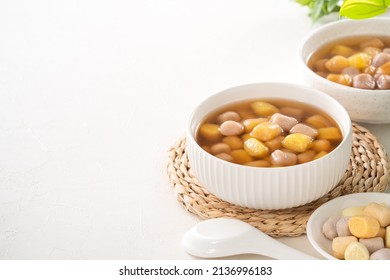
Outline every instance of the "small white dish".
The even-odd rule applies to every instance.
[[[327,218],[335,214],[341,214],[341,211],[345,208],[355,206],[364,206],[371,202],[384,203],[390,206],[390,194],[388,193],[366,192],[368,193],[358,193],[341,196],[327,202],[315,210],[310,217],[306,226],[307,236],[312,246],[323,256],[327,259],[338,260],[332,254],[332,242],[323,235],[322,230],[322,226]]]

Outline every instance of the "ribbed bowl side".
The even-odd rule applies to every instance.
[[[284,168],[250,168],[235,164],[225,162],[206,153],[199,147],[193,144],[189,144],[189,154],[191,158],[191,164],[194,174],[205,188],[216,196],[231,203],[246,207],[261,209],[280,209],[299,206],[313,201],[324,195],[337,185],[346,170],[351,149],[347,139],[346,144],[338,148],[337,152],[332,153],[325,157],[307,164]]]

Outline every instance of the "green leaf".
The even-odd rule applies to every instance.
[[[309,3],[313,1],[314,0],[296,0],[296,2],[304,6],[308,5]]]
[[[318,20],[322,15],[323,9],[324,4],[325,0],[316,0],[318,1],[314,1],[311,13],[311,16],[314,21]]]
[[[327,5],[327,12],[330,13],[338,10],[339,9],[338,6],[339,0],[328,0]]]
[[[309,14],[313,21],[316,21],[321,18],[334,12],[338,12],[340,8],[340,3],[343,1],[337,0],[295,0],[295,2],[304,6],[308,7],[309,11],[310,11]]]
[[[384,13],[389,5],[387,2],[390,2],[389,0],[345,0],[343,4],[340,9],[340,15],[352,19],[362,19],[374,17]]]

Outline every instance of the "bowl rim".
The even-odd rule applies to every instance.
[[[379,96],[384,96],[390,94],[390,89],[383,90],[377,89],[363,89],[345,86],[334,82],[332,82],[321,76],[317,74],[307,66],[307,61],[311,54],[304,58],[303,52],[304,48],[309,40],[314,36],[319,33],[323,32],[327,30],[334,29],[338,27],[346,24],[357,25],[359,26],[368,22],[382,23],[387,22],[385,23],[390,24],[390,18],[380,16],[375,18],[365,19],[364,22],[357,20],[345,19],[341,19],[337,21],[328,23],[316,28],[304,37],[301,42],[298,46],[298,51],[297,53],[299,64],[303,69],[307,73],[316,80],[325,83],[329,84],[337,90],[341,91],[345,91],[349,93],[364,95],[371,95],[374,93]],[[328,40],[324,40],[328,43],[332,42],[332,39]],[[375,36],[375,31],[374,29],[372,35]],[[348,35],[345,35],[344,38],[348,38]],[[387,35],[381,35],[384,36],[389,36]],[[380,35],[379,33],[376,34]]]
[[[195,107],[191,113],[187,123],[187,137],[198,149],[202,150],[207,157],[217,161],[228,166],[233,166],[239,169],[268,170],[293,169],[299,169],[308,166],[317,164],[318,162],[325,161],[333,154],[342,148],[347,141],[352,142],[352,122],[348,113],[344,106],[343,106],[333,97],[317,89],[304,85],[286,82],[259,82],[255,83],[249,83],[231,87],[225,89],[212,94],[205,98]],[[209,153],[202,148],[196,140],[195,134],[199,125],[197,122],[196,126],[195,133],[192,133],[193,119],[198,110],[208,102],[212,98],[218,95],[222,95],[231,90],[248,87],[259,86],[268,86],[273,86],[294,87],[312,91],[331,101],[344,116],[347,124],[345,128],[347,129],[343,134],[343,139],[336,148],[326,155],[317,159],[304,163],[290,166],[272,167],[257,167],[234,163],[221,159]],[[338,124],[341,129],[342,127],[338,120],[334,120]],[[286,100],[293,100],[295,99],[287,97]],[[209,113],[218,109],[218,107],[208,112]],[[325,113],[329,114],[326,109],[322,109]],[[244,98],[240,100],[246,100],[249,98]],[[317,106],[309,104],[315,108]]]

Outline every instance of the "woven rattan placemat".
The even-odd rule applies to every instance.
[[[353,145],[349,165],[343,177],[337,186],[323,197],[311,203],[298,207],[280,210],[262,210],[246,208],[223,201],[207,191],[196,179],[192,173],[186,152],[186,138],[179,139],[170,149],[167,170],[168,177],[176,197],[186,210],[204,219],[223,217],[231,217],[245,221],[271,236],[275,237],[290,236],[298,236],[306,233],[306,225],[309,217],[314,210],[324,203],[336,197],[351,193],[366,192],[385,192],[389,181],[389,164],[386,152],[375,136],[365,128],[353,123]]]

